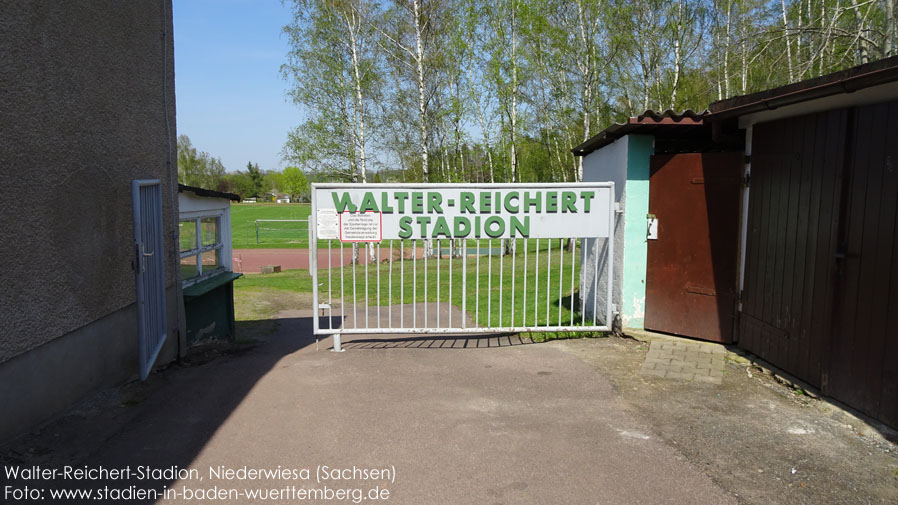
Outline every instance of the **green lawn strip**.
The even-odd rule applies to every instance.
[[[273,219],[306,220],[310,214],[310,206],[306,204],[279,204],[260,203],[256,204],[231,204],[231,220],[232,246],[235,249],[292,248],[308,248],[308,231],[305,223],[260,223],[260,228],[270,228],[260,230],[260,243],[256,244],[256,234],[255,223],[256,219]]]
[[[352,283],[354,274],[356,285],[355,304],[364,308],[367,293],[369,306],[431,302],[449,302],[458,310],[453,312],[453,326],[460,326],[462,299],[461,277],[464,268],[468,269],[465,288],[467,313],[482,326],[536,326],[559,325],[568,326],[581,326],[583,321],[576,293],[579,287],[580,247],[572,253],[564,249],[563,260],[559,256],[559,241],[553,241],[551,253],[551,276],[546,277],[547,240],[540,241],[539,248],[532,238],[525,249],[521,243],[515,256],[479,256],[480,270],[477,276],[478,257],[473,256],[466,258],[420,259],[351,266],[319,270],[319,296],[322,303],[327,303],[330,287],[336,309],[339,305],[342,272],[346,307],[351,307],[353,302]],[[312,293],[312,280],[308,270],[289,270],[281,273],[261,275],[247,275],[235,281],[235,291],[269,289],[301,293]],[[594,335],[586,332],[539,332],[531,335],[536,340]],[[499,240],[489,242],[484,240],[479,247],[499,249]],[[382,246],[381,256],[388,256],[389,246]],[[575,307],[571,311],[572,275]],[[351,247],[344,246],[344,254],[350,255]],[[442,315],[440,324],[445,327],[448,321]],[[449,248],[446,240],[441,244],[444,252]],[[527,275],[526,291],[523,280],[525,268]],[[411,325],[410,314],[406,314],[406,324]],[[437,293],[437,274],[441,279]],[[416,297],[412,297],[415,284],[417,289]],[[378,300],[378,276],[381,296]],[[474,244],[468,243],[469,249],[474,249]],[[537,249],[539,266],[537,279]]]
[[[545,252],[540,255],[539,278],[535,276],[536,254],[528,254],[526,260],[523,254],[512,257],[480,257],[479,275],[477,268],[477,258],[459,259],[422,259],[372,265],[360,265],[334,269],[329,277],[326,270],[319,272],[321,300],[325,300],[330,285],[334,297],[339,298],[341,290],[340,274],[342,269],[346,306],[353,304],[352,285],[354,277],[356,285],[355,303],[361,306],[367,302],[369,306],[431,302],[447,302],[460,310],[464,292],[466,311],[482,326],[546,326],[547,319],[551,325],[570,325],[572,316],[574,325],[581,324],[579,301],[570,311],[572,268],[574,292],[578,290],[579,276],[579,249],[571,262],[571,253],[565,252],[563,264],[554,252],[551,262],[551,274],[547,277]],[[463,268],[467,268],[467,279],[463,289],[461,284]],[[459,325],[460,314],[453,314],[453,325]],[[525,268],[527,272],[526,290],[523,277]],[[447,321],[440,320],[440,324],[445,326]]]
[[[263,289],[271,289],[280,290],[298,293],[312,293],[312,279],[307,269],[297,269],[271,274],[259,274],[245,275],[234,282],[235,291],[243,290],[248,291]]]

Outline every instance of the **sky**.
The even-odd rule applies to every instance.
[[[280,155],[288,131],[299,125],[302,119],[301,111],[286,98],[288,82],[280,78],[279,67],[285,62],[288,49],[287,38],[281,34],[281,28],[290,21],[290,10],[278,0],[173,0],[173,7],[177,125],[178,135],[187,135],[196,149],[221,159],[227,171],[245,170],[248,161],[257,162],[262,170],[279,170],[285,167]]]

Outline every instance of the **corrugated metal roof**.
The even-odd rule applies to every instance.
[[[635,117],[630,117],[625,123],[615,123],[571,150],[575,156],[584,156],[611,143],[615,140],[629,134],[646,134],[671,133],[675,131],[677,137],[686,137],[697,134],[704,128],[704,118],[710,113],[706,110],[698,113],[690,109],[679,113],[669,109],[662,112],[648,110]]]

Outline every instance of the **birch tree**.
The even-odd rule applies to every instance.
[[[376,58],[371,49],[371,32],[363,17],[370,14],[371,7],[367,0],[297,0],[293,7],[294,21],[285,28],[291,47],[287,64],[282,66],[282,74],[294,84],[289,94],[294,102],[304,107],[311,117],[305,124],[290,134],[285,150],[285,157],[294,162],[303,163],[345,179],[367,183],[369,158],[367,149],[370,118],[370,103],[377,98],[378,75]],[[347,147],[341,147],[340,142],[345,142]]]
[[[293,0],[294,19],[286,29],[291,49],[282,71],[291,84],[289,96],[304,111],[306,120],[289,134],[283,153],[292,164],[335,180],[370,181],[376,167],[385,167],[393,177],[411,181],[580,181],[583,176],[582,159],[569,151],[608,125],[648,109],[703,110],[711,100],[745,94],[832,72],[897,53],[895,0],[496,0]]]
[[[421,180],[430,181],[429,151],[431,132],[430,101],[433,75],[427,61],[431,49],[434,32],[432,22],[434,12],[432,8],[426,11],[422,0],[396,0],[384,14],[372,25],[381,35],[381,47],[392,60],[410,72],[412,83],[415,90],[415,102],[418,131],[417,147],[420,158]]]

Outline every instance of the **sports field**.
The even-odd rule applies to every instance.
[[[442,302],[460,311],[464,291],[469,316],[482,326],[508,326],[524,324],[539,326],[550,324],[578,326],[589,322],[581,311],[577,280],[580,267],[580,251],[564,252],[564,260],[558,255],[557,242],[549,261],[548,240],[538,245],[532,239],[526,248],[529,254],[499,257],[495,256],[469,257],[465,259],[396,260],[392,263],[381,261],[368,265],[336,267],[331,271],[319,270],[319,288],[322,302],[332,297],[334,306],[343,310],[340,292],[345,293],[347,310],[352,310],[354,300],[359,311],[367,307]],[[312,279],[307,269],[297,269],[274,274],[246,276],[234,282],[235,292],[240,296],[262,288],[297,293],[312,293]],[[460,283],[463,269],[467,270],[467,283]],[[529,284],[522,283],[524,271],[529,272]],[[484,246],[498,250],[497,240]],[[525,248],[521,243],[518,252],[522,254]],[[391,256],[382,248],[383,256]],[[540,251],[540,260],[534,253]]]
[[[308,248],[308,230],[306,221],[310,213],[310,204],[278,204],[268,203],[246,204],[241,203],[231,205],[232,244],[234,249],[267,248]],[[258,240],[257,244],[256,226],[255,222],[260,219],[275,220],[303,220],[303,222],[259,222]]]

